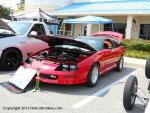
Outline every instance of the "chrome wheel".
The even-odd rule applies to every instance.
[[[123,58],[121,58],[119,64],[119,68],[122,69],[123,67]]]
[[[124,60],[123,55],[118,62],[116,68],[117,71],[122,71],[124,63]]]
[[[99,71],[97,67],[94,67],[92,71],[91,80],[94,85],[97,81],[99,75]]]
[[[93,87],[97,84],[99,76],[99,66],[96,62],[95,64],[93,64],[87,76],[87,80],[86,85],[90,87]]]

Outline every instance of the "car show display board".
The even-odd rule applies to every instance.
[[[146,107],[145,112],[145,113],[149,113],[150,111],[150,101],[149,101]]]
[[[17,87],[23,90],[26,88],[26,87],[30,82],[36,74],[37,72],[37,70],[34,70],[29,68],[25,68],[22,66],[21,65],[14,75],[9,81],[11,83]]]

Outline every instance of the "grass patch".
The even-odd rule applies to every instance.
[[[129,50],[127,49],[125,53],[125,56],[130,57],[143,59],[147,59],[149,55],[149,52],[143,51],[133,50]]]

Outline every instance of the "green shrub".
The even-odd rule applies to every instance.
[[[149,41],[141,40],[123,40],[121,43],[121,45],[125,47],[127,49],[132,50],[145,51],[149,52],[150,50],[150,42]]]
[[[126,48],[126,52],[125,56],[139,58],[146,59],[148,56],[150,52],[150,40],[132,40],[134,39],[130,40],[125,39],[125,40],[122,41],[121,44],[123,46]]]

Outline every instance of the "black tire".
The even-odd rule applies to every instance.
[[[0,65],[1,69],[11,71],[16,69],[20,66],[22,61],[22,57],[21,53],[17,50],[13,48],[9,48],[11,49],[8,49],[2,53],[2,55],[0,61]]]
[[[145,74],[148,79],[150,79],[150,57],[149,57],[146,62],[145,70]]]
[[[93,87],[96,86],[97,83],[99,78],[100,73],[99,72],[99,65],[95,63],[96,64],[93,64],[88,74],[87,79],[86,85],[89,87]],[[96,69],[98,70],[98,75],[95,76],[96,77],[97,76],[97,80],[95,77],[95,82],[92,78],[92,74],[95,68]]]
[[[137,78],[134,76],[130,76],[127,80],[124,88],[123,101],[124,108],[127,110],[131,110],[134,106],[135,101],[136,99],[136,95],[138,83]]]
[[[123,55],[117,63],[116,70],[118,71],[122,71],[124,67],[124,58]]]

